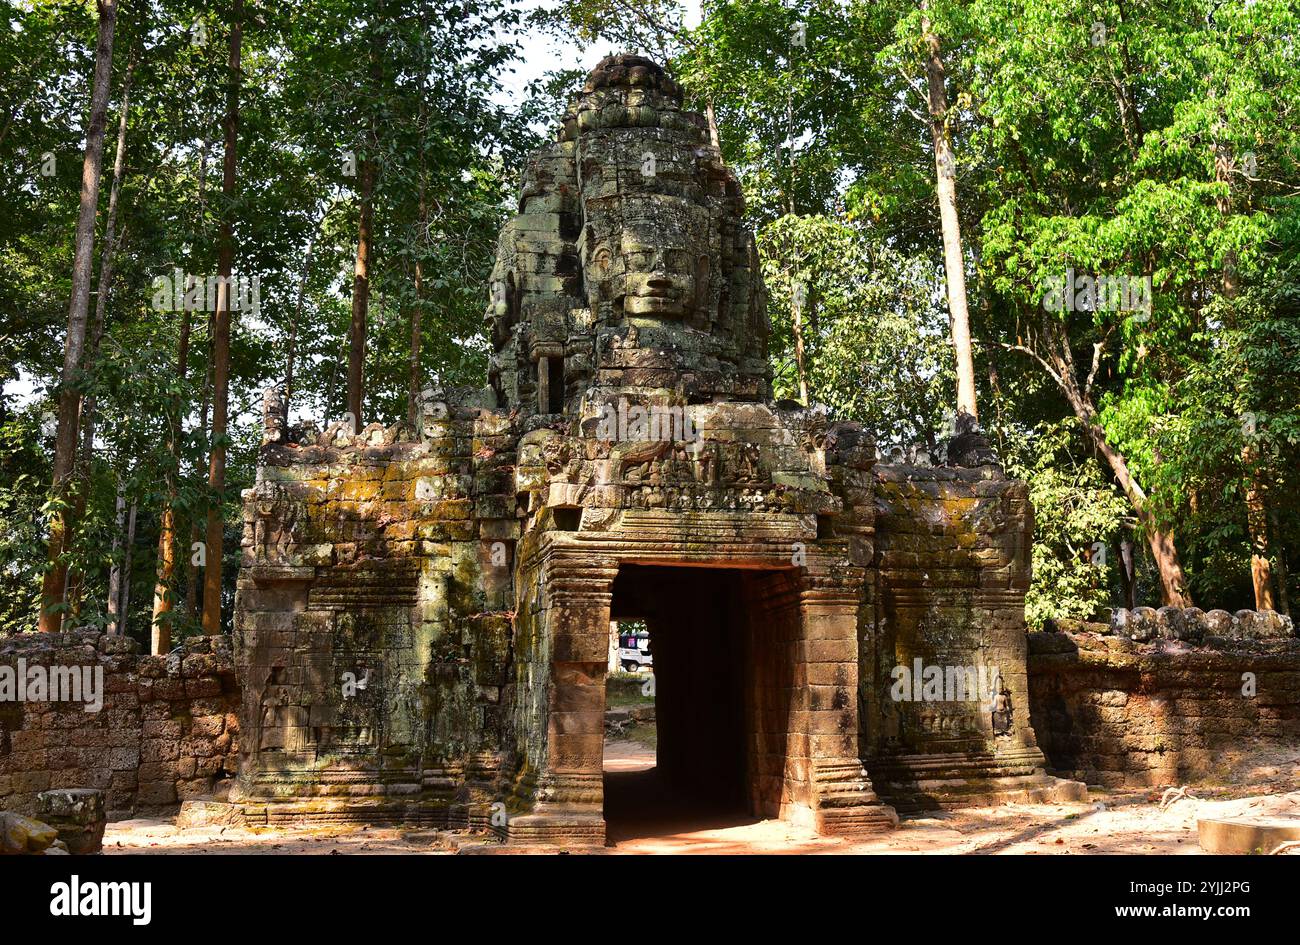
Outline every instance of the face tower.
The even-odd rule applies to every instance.
[[[743,202],[736,179],[710,143],[703,117],[683,110],[681,88],[656,64],[641,57],[612,56],[597,66],[567,112],[557,141],[533,157],[524,172],[518,214],[503,227],[492,277],[488,321],[494,348],[490,378],[500,404],[527,414],[588,414],[611,394],[664,405],[763,400],[771,394],[766,351],[767,321],[753,238],[742,226]]]
[[[1051,795],[1062,787],[1046,775],[1027,715],[1024,612],[1031,516],[1024,484],[1007,479],[977,434],[956,436],[941,464],[915,453],[881,464],[872,438],[854,423],[831,423],[823,409],[771,401],[764,292],[738,186],[672,78],[650,60],[620,54],[600,63],[569,107],[556,141],[533,155],[524,171],[517,212],[503,227],[488,290],[489,386],[483,390],[427,391],[419,427],[290,429],[270,396],[257,485],[246,493],[235,642],[243,697],[239,779],[232,796],[249,821],[392,819],[495,826],[511,843],[602,843],[610,810],[602,761],[611,622],[643,620],[652,638],[658,742],[656,768],[665,796],[797,821],[829,834],[890,828],[897,807]],[[957,698],[942,687],[897,686],[897,671],[935,669],[966,684]]]

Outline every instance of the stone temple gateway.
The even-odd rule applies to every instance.
[[[609,622],[644,618],[655,642],[660,772],[681,796],[723,791],[754,815],[792,819],[838,835],[892,827],[899,811],[1005,798],[1072,797],[1082,786],[1048,777],[1028,719],[1024,614],[1032,515],[1024,484],[1006,478],[979,434],[967,430],[945,445],[943,460],[913,454],[884,461],[860,426],[830,422],[824,410],[771,400],[765,300],[752,236],[743,228],[740,188],[674,82],[652,61],[615,55],[594,69],[553,143],[529,160],[516,214],[503,229],[489,291],[490,387],[426,392],[420,428],[289,428],[272,392],[257,485],[246,493],[235,654],[243,695],[239,776],[232,796],[250,821],[389,820],[496,827],[509,843],[602,844],[605,834],[602,761]]]

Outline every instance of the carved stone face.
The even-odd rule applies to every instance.
[[[709,265],[706,210],[688,205],[660,203],[661,198],[637,197],[618,202],[619,211],[602,211],[601,216],[608,217],[617,212],[622,219],[597,219],[589,230],[589,239],[582,256],[593,309],[602,301],[622,302],[623,314],[682,320],[696,312],[707,292]]]
[[[686,247],[674,246],[655,246],[638,239],[636,235],[624,231],[622,247],[625,270],[625,289],[624,312],[628,314],[680,317],[686,315],[688,306],[693,306],[695,299],[695,268],[692,255]]]

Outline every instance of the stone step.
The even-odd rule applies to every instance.
[[[1202,849],[1211,854],[1270,854],[1278,850],[1282,845],[1292,841],[1300,841],[1300,817],[1269,817],[1265,818],[1247,818],[1199,819],[1197,823],[1199,842]]]

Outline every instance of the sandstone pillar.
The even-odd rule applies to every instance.
[[[860,568],[838,568],[804,575],[799,591],[799,612],[806,672],[809,796],[815,829],[822,834],[852,834],[890,829],[899,821],[893,808],[882,803],[875,793],[860,757],[858,690],[858,617],[865,572]]]
[[[533,802],[531,812],[510,818],[506,832],[511,843],[603,845],[605,836],[603,809],[603,753],[605,692],[612,585],[618,566],[587,557],[579,550],[549,554],[541,566],[538,626],[544,638],[539,641],[547,672],[544,747],[529,780]]]

